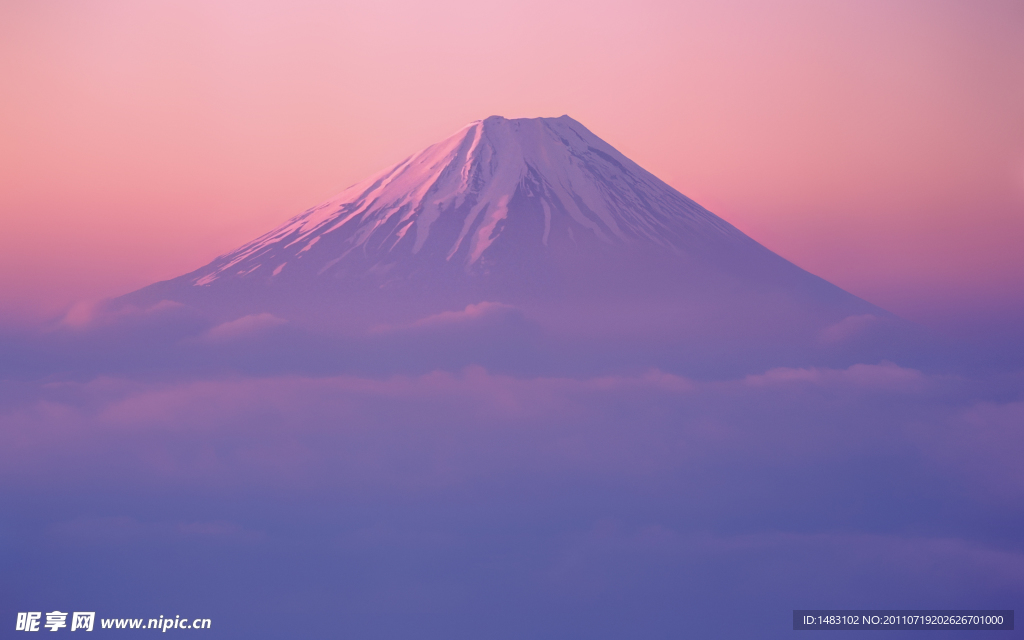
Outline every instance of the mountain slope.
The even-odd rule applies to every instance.
[[[566,115],[560,118],[509,120],[497,116],[472,123],[447,139],[342,192],[339,196],[307,211],[260,238],[220,258],[194,275],[193,284],[204,287],[227,278],[273,278],[297,268],[322,277],[351,256],[361,259],[368,269],[449,263],[468,273],[481,272],[498,261],[491,259],[503,243],[515,243],[519,255],[564,244],[596,241],[610,245],[650,243],[682,253],[689,246],[712,240],[744,241],[744,235],[638,166]]]
[[[266,322],[320,328],[370,341],[414,339],[448,349],[468,349],[464,336],[474,332],[477,350],[530,336],[533,351],[551,352],[555,345],[575,344],[576,354],[630,344],[636,353],[673,353],[692,360],[732,358],[794,364],[814,360],[816,354],[837,352],[837,344],[860,344],[881,325],[903,325],[889,314],[782,259],[626,158],[572,118],[510,119],[495,117],[471,123],[450,137],[377,174],[192,273],[132,293],[116,302],[143,308],[168,299],[201,311],[217,323],[248,317],[274,318]],[[875,335],[870,357],[885,356],[893,338],[878,342]]]

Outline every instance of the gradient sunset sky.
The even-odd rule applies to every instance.
[[[553,2],[176,2],[7,0],[0,5],[0,295],[0,321],[17,322],[60,314],[77,301],[113,296],[189,271],[474,120],[489,116],[526,117],[570,115],[647,169],[789,260],[882,307],[940,329],[1024,323],[1024,3],[1007,1]]]

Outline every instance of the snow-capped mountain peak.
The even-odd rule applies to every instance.
[[[222,257],[195,275],[193,283],[201,287],[225,278],[273,278],[298,265],[322,277],[353,253],[377,267],[405,261],[448,262],[468,271],[479,270],[503,235],[510,234],[534,247],[548,247],[554,240],[574,242],[587,238],[606,244],[651,243],[676,251],[684,250],[695,236],[722,235],[738,239],[743,235],[625,157],[570,117],[513,119],[496,116],[470,123],[450,137],[343,191],[336,197],[297,216],[271,232]]]

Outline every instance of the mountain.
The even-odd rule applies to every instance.
[[[471,123],[448,138],[359,183],[198,270],[125,296],[118,303],[146,306],[168,299],[201,310],[222,323],[263,313],[294,325],[323,327],[349,335],[379,335],[403,330],[424,333],[430,327],[502,326],[511,317],[558,344],[598,340],[642,344],[655,352],[667,345],[704,358],[739,357],[755,351],[792,360],[794,354],[830,353],[877,324],[900,324],[891,315],[784,260],[637,165],[570,117],[508,119],[496,116]],[[505,340],[496,328],[484,342]]]
[[[390,278],[403,278],[418,270],[431,270],[443,265],[468,274],[484,274],[569,245],[596,241],[610,245],[649,244],[681,252],[709,241],[743,242],[746,238],[734,228],[639,167],[570,117],[509,120],[498,116],[471,123],[452,136],[371,177],[188,276],[195,286],[209,286],[227,278],[271,279],[296,270],[308,277],[331,277],[353,264],[356,272],[398,272]]]

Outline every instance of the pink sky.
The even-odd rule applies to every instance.
[[[309,2],[46,2],[14,0],[0,4],[0,295],[2,320],[45,317],[81,300],[115,295],[192,270],[363,178],[479,118],[570,115],[641,165],[796,264],[903,316],[944,328],[977,317],[1024,318],[1024,6],[1019,2],[858,1],[716,2],[379,2],[354,4]]]

